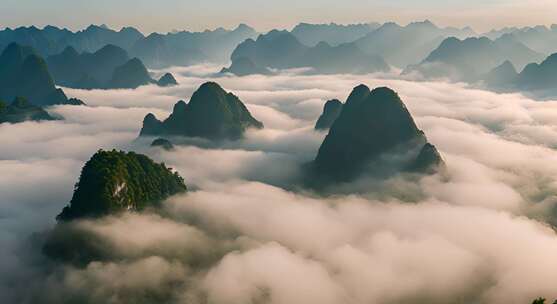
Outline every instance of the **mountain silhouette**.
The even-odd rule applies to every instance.
[[[115,68],[110,81],[108,82],[107,87],[116,89],[127,88],[134,89],[140,86],[149,84],[155,82],[150,76],[146,68],[141,61],[137,58],[133,58],[128,61],[122,65]]]
[[[429,78],[448,78],[452,80],[473,82],[481,79],[483,75],[489,72],[496,67],[508,60],[519,69],[529,62],[542,60],[543,55],[533,51],[521,43],[515,40],[512,36],[506,35],[494,41],[484,37],[461,40],[453,37],[445,39],[424,61],[418,65],[409,67],[406,72],[417,71]]]
[[[174,77],[171,73],[165,73],[157,82],[158,85],[163,87],[174,86],[178,84],[178,83]]]
[[[269,75],[273,73],[270,70],[264,67],[259,67],[255,65],[251,59],[244,57],[239,57],[234,60],[229,68],[224,68],[219,72],[222,74],[231,73],[237,76],[255,75],[259,74],[260,75]]]
[[[133,57],[137,57],[143,61],[145,65],[151,68],[163,68],[176,65],[188,65],[206,62],[226,62],[237,45],[246,39],[256,37],[255,29],[243,24],[232,30],[226,30],[221,28],[199,32],[182,31],[165,34],[154,33],[146,37],[134,27],[125,27],[118,31],[109,28],[105,25],[90,25],[85,29],[75,32],[49,25],[41,29],[34,26],[28,27],[19,27],[15,29],[6,28],[0,31],[0,50],[12,43],[16,43],[32,47],[43,57],[59,54],[69,47],[80,53],[94,53],[107,45],[113,45],[125,50]]]
[[[294,27],[291,32],[302,44],[309,46],[314,46],[321,42],[325,42],[334,46],[341,44],[352,42],[364,36],[374,30],[380,27],[379,23],[352,24],[346,25],[332,23],[326,24],[318,24],[300,23]]]
[[[341,113],[332,125],[318,152],[316,157],[309,167],[311,174],[309,180],[316,185],[343,182],[348,182],[362,175],[381,176],[388,176],[401,172],[431,173],[443,162],[434,146],[429,144],[423,132],[419,130],[404,104],[394,90],[384,87],[375,89],[371,91],[366,85],[360,85],[353,89],[342,109]]]
[[[39,106],[46,106],[60,104],[73,104],[73,101],[70,102],[62,90],[56,88],[46,63],[32,48],[21,46],[15,43],[10,43],[0,55],[0,99],[5,100],[13,100],[17,97],[24,97],[32,104]]]
[[[381,57],[364,53],[353,43],[342,44],[337,46],[332,46],[323,41],[312,47],[308,47],[299,42],[294,35],[286,31],[274,30],[264,35],[260,35],[257,40],[249,39],[240,44],[231,55],[232,64],[230,68],[222,71],[236,73],[241,76],[251,71],[263,74],[262,69],[270,68],[275,69],[283,69],[309,67],[318,73],[364,73],[388,71],[389,67]]]
[[[79,54],[73,47],[68,47],[60,54],[49,56],[47,59],[47,63],[57,84],[72,88],[89,89],[100,88],[110,80],[115,69],[128,61],[129,57],[125,50],[114,45],[107,45],[94,53],[83,53]]]
[[[377,29],[369,33],[365,36],[355,41],[355,43],[360,49],[369,54],[375,54],[385,59],[388,63],[404,69],[407,65],[414,64],[422,60],[441,43],[444,38],[453,36],[461,38],[465,38],[476,35],[470,28],[456,29],[458,28],[439,28],[428,20],[421,22],[414,22],[405,26],[401,26],[395,23],[386,23]]]
[[[144,118],[143,125],[140,136],[175,136],[198,137],[216,140],[223,139],[237,139],[241,137],[248,128],[263,128],[263,124],[254,118],[240,99],[233,94],[225,91],[216,83],[212,82],[207,82],[202,85],[192,96],[189,103],[180,100],[174,107],[172,114],[165,120],[161,122],[151,113]]]

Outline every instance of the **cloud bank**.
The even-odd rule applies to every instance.
[[[557,107],[554,102],[539,102],[517,94],[499,94],[470,88],[465,85],[436,82],[414,82],[381,75],[302,75],[290,72],[274,76],[211,77],[217,66],[172,69],[180,85],[172,88],[143,87],[136,90],[87,91],[66,89],[68,95],[88,101],[88,107],[58,106],[48,110],[66,120],[0,126],[3,142],[0,152],[0,255],[0,300],[5,303],[241,303],[390,303],[413,302],[444,303],[526,303],[539,296],[555,297],[557,235],[553,229],[557,189]],[[299,167],[314,157],[325,134],[312,129],[326,99],[345,100],[352,87],[362,83],[371,87],[388,86],[397,91],[428,138],[441,152],[448,166],[447,176],[430,176],[418,180],[399,177],[380,182],[365,178],[343,187],[348,191],[326,198],[288,187],[299,175]],[[40,241],[44,232],[54,227],[54,217],[69,200],[82,164],[99,148],[136,150],[177,169],[194,191],[169,199],[161,210],[75,223],[67,230],[94,238],[100,259],[87,265],[69,265],[49,260],[41,254]],[[186,100],[202,82],[214,80],[240,97],[256,118],[261,119],[267,128],[248,132],[245,139],[215,147],[209,145],[182,146],[171,152],[148,147],[149,140],[136,140],[143,118],[149,111],[164,119],[178,99]]]

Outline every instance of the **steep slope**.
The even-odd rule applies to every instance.
[[[202,85],[192,96],[189,103],[180,100],[174,107],[172,114],[165,120],[161,122],[152,114],[148,114],[143,121],[143,127],[139,136],[157,136],[162,135],[175,136],[198,137],[217,140],[222,139],[238,139],[243,135],[247,128],[263,128],[263,124],[255,119],[238,97],[231,93],[227,93],[217,84],[213,82],[207,82]]]
[[[105,151],[101,150],[94,154],[84,166],[70,202],[56,218],[60,221],[68,221],[83,218],[103,216],[129,210],[140,210],[150,207],[155,207],[162,201],[172,195],[186,191],[187,189],[182,178],[163,164],[157,164],[146,156],[132,152],[112,151]]]
[[[354,179],[363,174],[380,177],[387,176],[403,171],[416,171],[420,173],[429,173],[437,166],[443,163],[435,147],[428,145],[427,140],[423,132],[419,130],[410,114],[403,103],[395,92],[388,88],[377,88],[371,91],[364,84],[353,89],[340,114],[331,127],[328,134],[324,140],[314,161],[310,167],[313,182],[318,184],[323,183],[347,182]]]
[[[334,100],[329,100],[325,103],[322,114],[321,114],[316,123],[314,129],[317,130],[328,130],[341,113],[343,105],[338,99],[332,99]]]
[[[57,89],[49,72],[46,62],[30,48],[13,43],[6,47],[0,56],[0,99],[7,100],[12,100],[18,96],[27,98],[30,103],[40,106],[45,106],[59,104],[71,104],[61,89]]]

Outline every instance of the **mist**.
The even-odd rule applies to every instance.
[[[169,69],[180,84],[173,88],[146,86],[133,90],[79,90],[63,88],[67,95],[87,101],[87,107],[55,106],[47,110],[65,120],[0,125],[4,145],[0,146],[0,198],[0,300],[4,303],[58,303],[76,301],[84,303],[341,303],[395,303],[412,302],[445,303],[526,303],[539,296],[555,298],[557,235],[553,228],[557,198],[557,105],[552,101],[540,102],[519,94],[498,94],[455,83],[403,80],[391,75],[307,75],[289,70],[274,76],[214,77],[219,67],[208,65]],[[339,187],[339,194],[324,197],[311,192],[287,187],[300,176],[299,167],[313,159],[326,133],[312,130],[326,100],[336,98],[344,102],[353,87],[361,83],[370,87],[387,86],[397,91],[418,124],[441,153],[447,165],[446,176],[436,175],[416,179],[398,175],[382,182],[366,177]],[[52,262],[41,254],[40,235],[54,228],[56,216],[69,201],[83,163],[99,149],[135,150],[178,170],[192,191],[166,200],[162,209],[71,223],[66,233],[93,236],[102,259],[84,266]],[[137,139],[144,115],[152,112],[161,120],[168,116],[177,100],[187,100],[199,85],[211,79],[240,98],[254,116],[266,125],[263,130],[250,130],[242,140],[214,146],[207,144],[180,146],[171,151],[149,147],[150,139]]]

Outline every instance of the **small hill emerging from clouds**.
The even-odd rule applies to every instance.
[[[45,111],[45,110],[40,107],[30,104],[26,98],[22,97],[16,97],[14,101],[9,105],[1,101],[0,102],[0,123],[18,123],[26,121],[35,121],[52,120],[56,120]]]
[[[189,103],[180,100],[174,107],[172,114],[165,120],[161,122],[152,114],[148,114],[144,119],[140,136],[174,136],[197,137],[215,140],[224,139],[237,139],[242,137],[247,128],[263,128],[263,124],[254,118],[239,98],[233,94],[227,92],[216,83],[212,82],[207,82],[202,85],[192,96]]]
[[[32,104],[39,106],[44,106],[64,104],[75,104],[76,100],[69,100],[61,89],[57,89],[49,71],[47,64],[32,48],[22,46],[13,42],[5,48],[0,56],[0,99],[5,100],[13,100],[17,97],[24,97]]]
[[[80,54],[72,47],[66,48],[62,53],[50,56],[47,59],[48,66],[53,72],[54,78],[57,84],[68,87],[82,89],[106,89],[121,88],[134,89],[140,86],[153,83],[162,86],[167,86],[177,84],[173,76],[169,73],[165,74],[158,82],[152,79],[143,63],[137,58],[129,58],[127,51],[115,45],[107,45],[94,53],[85,52]]]
[[[249,39],[240,44],[231,55],[232,65],[227,71],[241,75],[245,75],[251,70],[262,75],[261,69],[271,68],[276,69],[283,69],[309,67],[316,73],[367,73],[388,71],[390,66],[379,56],[366,54],[353,43],[348,43],[335,46],[322,42],[313,47],[304,46],[292,33],[274,30],[264,35],[260,35],[257,40]]]
[[[362,175],[382,177],[402,172],[431,173],[444,163],[435,147],[429,144],[423,132],[419,130],[404,104],[394,90],[384,87],[371,90],[363,84],[354,88],[343,107],[341,113],[332,125],[327,136],[324,140],[315,159],[309,167],[311,174],[310,182],[318,185],[341,182],[348,182]]]
[[[64,208],[57,218],[60,221],[65,221],[83,218],[91,218],[104,216],[128,210],[138,211],[150,207],[155,207],[162,201],[172,195],[186,191],[187,189],[182,178],[163,164],[157,164],[146,156],[132,152],[112,151],[106,151],[100,150],[87,162],[83,168],[69,205]]]
[[[174,77],[171,73],[165,73],[157,82],[158,85],[162,87],[166,87],[178,85],[178,83]]]

